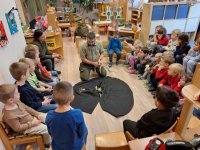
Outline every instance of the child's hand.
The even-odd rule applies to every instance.
[[[163,84],[159,84],[158,87],[163,87]]]
[[[192,48],[188,51],[188,55],[189,54],[195,50]]]
[[[184,86],[186,82],[182,80],[181,79],[178,83],[179,88],[180,87],[183,87]]]
[[[154,69],[159,68],[160,65],[158,64],[153,67]]]
[[[126,47],[128,44],[126,40],[124,40],[123,43]]]
[[[41,121],[42,122],[44,122],[44,118],[42,114],[38,115],[37,119]]]
[[[48,86],[47,89],[51,91],[52,90],[53,90],[52,86]]]
[[[52,77],[51,80],[52,78],[53,82],[57,82],[57,79]]]
[[[158,68],[158,70],[160,70],[164,69],[164,66],[163,65],[159,65]]]
[[[49,99],[45,97],[43,103],[42,101],[42,105],[47,104],[51,103],[50,102],[50,100]]]
[[[100,65],[102,64],[102,59],[98,59],[99,66]]]
[[[32,121],[32,126],[36,126],[41,123],[41,120],[38,120],[38,119],[34,117],[34,119]]]
[[[200,96],[200,92],[196,93],[194,96],[194,100],[199,100]]]

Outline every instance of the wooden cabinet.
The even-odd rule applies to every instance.
[[[56,53],[60,54],[63,58],[64,57],[63,52],[63,44],[62,33],[60,32],[46,32],[46,41],[48,49],[53,52]]]

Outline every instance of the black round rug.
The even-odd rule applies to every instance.
[[[95,78],[88,81],[77,83],[74,87],[74,91],[75,99],[71,104],[72,107],[81,109],[83,111],[91,114],[95,108],[99,101],[103,110],[107,112],[116,117],[123,116],[127,114],[132,108],[134,103],[133,94],[130,88],[125,82],[121,80],[116,78],[112,78],[107,76],[108,77],[100,78]]]

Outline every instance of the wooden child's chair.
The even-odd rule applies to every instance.
[[[113,133],[97,134],[95,136],[95,149],[98,150],[129,150],[128,144],[126,138],[124,134],[124,132],[113,132]]]
[[[36,142],[38,145],[40,149],[41,150],[45,150],[45,149],[42,137],[41,135],[25,135],[14,132],[11,133],[11,128],[7,127],[9,126],[2,122],[0,122],[0,137],[6,149],[7,150],[14,150],[13,146],[15,145],[22,144],[31,143]]]

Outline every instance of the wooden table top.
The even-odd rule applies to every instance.
[[[142,139],[138,139],[130,141],[128,143],[130,150],[144,150],[146,146],[149,142],[149,141],[155,137],[157,137],[161,139],[165,142],[170,139],[171,140],[182,140],[181,138],[177,133],[173,132],[174,133],[169,133],[156,136],[144,138]]]
[[[199,108],[200,108],[200,101],[194,100],[194,95],[198,93],[199,92],[199,88],[198,88],[194,85],[193,84],[189,84],[189,85],[184,86],[182,90],[182,94],[186,99],[187,97],[187,101],[188,100]]]
[[[125,30],[124,28],[120,28],[119,26],[118,31],[119,32],[124,33],[128,33],[135,34],[137,32],[133,32],[132,30]],[[108,28],[108,31],[114,31],[112,32],[116,31],[112,28]]]
[[[185,135],[182,137],[181,137],[176,133],[175,132],[171,133],[164,134],[156,136],[158,137],[164,141],[165,143],[168,139],[175,140],[184,140],[189,141],[194,138],[194,134],[196,134],[200,135],[200,125],[199,127],[188,129],[186,131]],[[157,137],[155,136],[151,137],[148,137],[146,138],[133,140],[128,142],[130,149],[131,150],[144,150],[146,146],[152,138]]]

